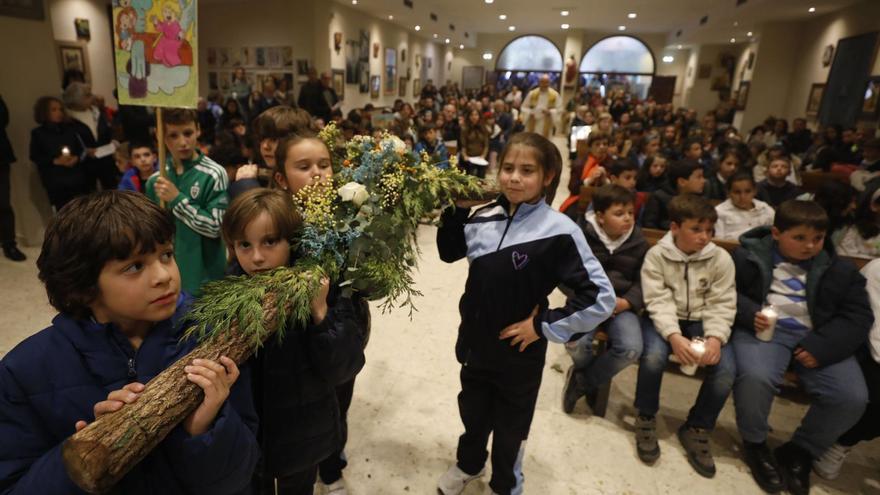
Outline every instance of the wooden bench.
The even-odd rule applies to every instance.
[[[802,184],[802,190],[811,193],[815,193],[819,188],[823,184],[830,181],[837,181],[845,184],[849,184],[849,178],[844,174],[833,172],[811,171],[806,171],[801,174]]]

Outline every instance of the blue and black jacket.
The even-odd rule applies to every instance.
[[[450,263],[467,256],[470,266],[465,291],[459,303],[461,318],[456,354],[460,363],[500,369],[515,365],[543,366],[547,340],[564,344],[595,328],[611,315],[616,303],[614,290],[601,266],[592,253],[580,228],[566,216],[550,208],[543,200],[535,204],[520,203],[511,216],[507,199],[502,195],[498,200],[480,208],[471,217],[469,209],[451,208],[444,211],[437,241],[441,259]],[[508,340],[499,340],[499,334],[506,327],[527,317],[537,305],[535,327],[541,339],[520,353],[518,346],[511,346]],[[560,284],[573,290],[563,307],[550,309],[547,297]]]

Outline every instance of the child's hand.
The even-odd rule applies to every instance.
[[[240,166],[236,172],[235,180],[238,181],[245,179],[253,179],[257,178],[258,174],[258,166],[255,164],[248,164]]]
[[[717,365],[720,361],[720,357],[721,341],[715,337],[710,337],[705,340],[705,353],[704,353],[700,364],[706,366]]]
[[[225,356],[220,356],[220,363],[204,359],[196,359],[183,369],[187,374],[187,380],[199,386],[204,392],[204,398],[201,404],[183,422],[184,429],[192,436],[200,435],[209,429],[221,407],[229,395],[231,386],[235,383],[239,375],[239,370],[234,361]]]
[[[756,332],[761,332],[766,331],[770,328],[770,324],[769,320],[766,315],[765,315],[760,311],[756,313],[754,321],[754,327]]]
[[[686,365],[692,365],[699,364],[700,358],[694,354],[690,346],[691,341],[678,332],[669,338],[669,342],[672,348],[674,354],[681,364]]]
[[[157,196],[163,201],[167,203],[173,201],[179,194],[178,188],[170,181],[167,178],[159,177],[156,182],[154,188]]]
[[[511,347],[520,344],[519,352],[523,352],[529,345],[539,339],[534,326],[534,318],[537,314],[539,308],[537,305],[527,318],[521,321],[511,324],[502,331],[499,336],[499,341],[513,337],[510,343]]]
[[[95,419],[105,414],[117,411],[124,405],[133,403],[143,391],[145,387],[142,383],[134,382],[126,385],[122,388],[109,393],[106,400],[96,403],[93,408]],[[75,427],[77,432],[88,426],[86,422],[81,420],[76,422]]]
[[[626,299],[618,297],[616,300],[616,305],[613,314],[616,315],[620,313],[631,309],[631,304]]]
[[[794,358],[802,365],[807,368],[817,368],[819,364],[815,357],[803,348],[798,347],[794,352]]]
[[[326,301],[329,291],[329,278],[323,278],[319,289],[313,298],[310,304],[314,324],[320,324],[324,319],[328,311],[327,301]]]

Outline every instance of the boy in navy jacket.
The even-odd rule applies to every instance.
[[[828,222],[826,212],[816,202],[791,200],[781,204],[776,214],[773,227],[758,227],[740,236],[742,246],[734,253],[737,293],[737,311],[731,340],[737,364],[737,375],[734,392],[738,428],[744,442],[744,456],[755,480],[765,491],[774,492],[787,488],[793,494],[809,493],[811,464],[859,419],[865,408],[868,394],[864,379],[854,354],[866,339],[873,317],[865,288],[865,280],[850,262],[829,255],[822,249]],[[769,411],[777,390],[790,363],[811,399],[811,406],[791,440],[771,453],[767,445]],[[775,323],[761,311],[764,305],[772,305],[779,318]]]
[[[49,327],[20,343],[0,361],[0,492],[7,494],[62,494],[83,493],[70,479],[62,463],[61,444],[73,433],[98,417],[137,400],[147,382],[196,346],[192,340],[180,341],[183,331],[180,322],[189,301],[180,292],[180,276],[173,254],[174,225],[167,213],[136,192],[106,191],[95,195],[77,198],[60,211],[49,225],[38,264],[40,279],[44,282],[50,303],[60,311]],[[220,493],[227,494],[246,493],[259,453],[255,433],[257,426],[250,390],[250,376],[225,355],[217,361],[195,360],[186,368],[187,378],[205,391],[202,403],[113,488],[124,494]]]

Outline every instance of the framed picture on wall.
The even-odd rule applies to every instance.
[[[880,76],[875,76],[868,79],[864,93],[860,118],[864,120],[876,120],[878,116],[878,111],[880,100]]]
[[[91,81],[89,70],[88,56],[85,43],[83,42],[75,42],[59,41],[57,42],[61,72],[63,74],[68,70],[78,70],[82,72],[87,83]]]
[[[89,20],[84,18],[75,18],[74,23],[77,39],[90,40],[90,27]]]
[[[413,81],[413,97],[419,97],[421,92],[421,79],[417,78],[416,77]]]
[[[808,97],[807,107],[805,112],[807,116],[817,116],[820,108],[826,85],[825,83],[814,83],[811,87]]]
[[[748,100],[748,96],[750,87],[750,81],[741,81],[739,89],[737,94],[736,105],[736,110],[744,110],[746,106]]]
[[[395,85],[397,82],[397,51],[393,48],[385,48],[384,71],[385,80],[384,85],[384,95],[390,96],[395,94]]]
[[[337,95],[340,100],[344,100],[345,82],[345,70],[335,69],[332,72],[332,82],[333,88]]]
[[[370,77],[370,93],[371,99],[378,99],[380,94],[381,84],[381,76],[375,75]]]
[[[406,89],[407,83],[408,81],[406,77],[402,76],[399,78],[398,89],[398,96],[402,98],[406,96]]]

